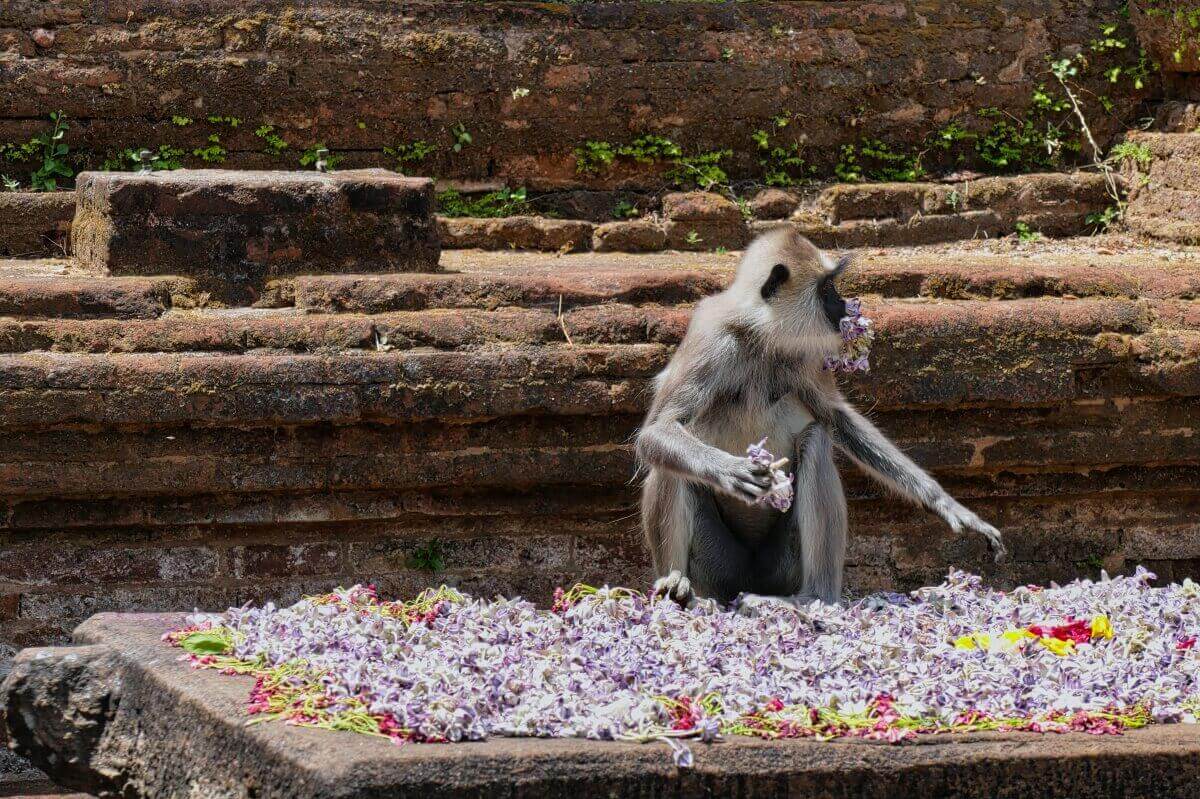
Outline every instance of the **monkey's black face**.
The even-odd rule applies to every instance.
[[[818,287],[819,298],[824,312],[832,327],[837,331],[840,327],[840,321],[846,314],[846,305],[844,300],[838,293],[831,276],[822,280]]]

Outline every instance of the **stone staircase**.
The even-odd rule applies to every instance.
[[[631,440],[647,401],[649,384],[685,331],[694,302],[726,285],[736,266],[736,253],[557,254],[455,250],[418,272],[330,270],[306,260],[222,292],[211,259],[195,270],[187,256],[118,276],[100,265],[65,259],[0,261],[0,670],[14,648],[58,642],[93,612],[212,608],[300,595],[358,581],[373,581],[386,594],[408,594],[443,581],[477,593],[521,593],[546,602],[554,586],[578,581],[644,586],[651,576],[638,529]],[[961,498],[1003,529],[1014,558],[994,566],[980,540],[956,537],[931,517],[886,496],[852,469],[842,470],[851,504],[850,589],[910,588],[939,580],[950,566],[979,571],[998,584],[1042,582],[1147,564],[1166,579],[1200,575],[1200,460],[1195,443],[1200,398],[1200,253],[1178,246],[1158,249],[1111,238],[1061,242],[985,242],[861,252],[842,289],[861,296],[880,330],[871,373],[847,381],[846,389],[886,431]]]
[[[650,575],[637,524],[631,440],[645,406],[649,383],[683,333],[693,304],[729,280],[736,254],[554,254],[443,252],[438,273],[294,274],[266,281],[253,307],[220,306],[193,276],[115,277],[65,261],[0,262],[0,591],[2,638],[15,647],[62,639],[76,622],[100,609],[147,610],[279,600],[362,579],[402,595],[445,580],[473,592],[519,592],[546,601],[555,585],[579,580],[644,586]],[[981,571],[999,583],[1042,582],[1146,563],[1168,578],[1200,573],[1200,461],[1193,436],[1200,407],[1200,257],[1189,252],[1115,251],[1036,244],[1007,255],[970,247],[861,255],[844,291],[862,295],[880,330],[871,372],[846,386],[877,422],[969,504],[1003,528],[1015,558],[990,565],[981,541],[955,536],[929,516],[885,496],[850,469],[844,471],[853,510],[848,579],[852,589],[908,588],[938,580],[951,565]]]

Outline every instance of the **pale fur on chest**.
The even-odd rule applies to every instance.
[[[695,420],[691,426],[692,432],[703,441],[735,456],[744,457],[748,446],[767,437],[766,448],[778,458],[794,459],[794,439],[814,418],[792,395],[785,395],[772,404],[765,394],[742,393],[737,402],[725,403],[710,409]],[[781,514],[765,503],[750,505],[733,497],[719,494],[715,496],[727,524],[744,538],[757,539],[766,534]],[[792,472],[793,464],[786,469]]]

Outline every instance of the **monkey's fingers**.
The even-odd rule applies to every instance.
[[[690,584],[690,580],[678,570],[673,570],[666,576],[656,581],[654,588],[655,595],[664,596],[686,607],[694,597],[694,593]]]
[[[998,529],[989,524],[980,520],[976,525],[972,525],[975,529],[987,538],[989,547],[993,554],[994,562],[1001,562],[1007,555],[1007,550],[1003,542],[1002,536]]]

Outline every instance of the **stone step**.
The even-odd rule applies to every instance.
[[[675,341],[684,328],[684,317],[656,318],[645,309],[610,304],[582,309],[562,322],[581,337],[578,345],[558,341],[536,346],[516,345],[456,352],[423,347],[398,352],[349,350],[321,355],[205,354],[74,354],[43,352],[0,356],[0,401],[6,409],[1,424],[14,427],[54,424],[157,424],[202,421],[274,423],[458,416],[467,418],[524,413],[607,413],[640,405],[634,393],[665,363],[670,351],[661,343],[587,344],[583,341],[645,341],[656,328],[664,340]],[[1080,374],[1089,365],[1123,381],[1126,394],[1192,393],[1199,372],[1200,332],[1193,303],[1167,306],[1169,327],[1159,327],[1156,306],[1130,299],[1041,299],[1008,301],[881,302],[872,309],[881,336],[872,351],[876,372],[862,383],[878,403],[889,407],[1006,400],[1029,404],[1078,399],[1090,390]],[[308,330],[369,344],[367,321],[343,327],[335,317]],[[554,335],[550,314],[541,314],[528,329],[535,335]],[[436,335],[419,321],[411,326],[427,338]],[[441,317],[450,328],[459,324],[452,315]]]
[[[639,255],[590,253],[558,257],[543,254],[452,251],[444,254],[445,274],[309,275],[273,282],[259,301],[259,306],[298,309],[315,314],[350,313],[363,314],[440,309],[490,309],[520,307],[550,311],[610,303],[635,305],[689,305],[725,287],[736,267],[737,254],[665,253]],[[1035,248],[1029,254],[943,253],[920,250],[883,253],[864,250],[840,283],[844,294],[900,298],[1011,299],[1050,296],[1195,299],[1200,293],[1200,254],[1189,251],[1177,253],[1038,252]],[[60,261],[0,261],[0,315],[18,318],[157,318],[175,306],[187,308],[213,301],[189,279],[177,277],[115,277],[79,271]],[[210,318],[196,315],[197,324],[208,324]]]
[[[0,530],[80,525],[59,507],[51,519],[24,506],[31,501],[104,497],[183,497],[199,495],[289,493],[453,490],[469,475],[472,489],[529,489],[581,484],[618,488],[627,482],[634,468],[632,438],[641,418],[628,410],[611,414],[541,417],[515,415],[469,432],[454,419],[425,421],[420,431],[383,424],[370,425],[339,436],[319,427],[280,434],[260,428],[200,430],[184,426],[139,432],[9,431],[0,445],[0,478],[6,486],[6,500],[20,507],[10,519],[0,515]],[[1200,402],[1190,397],[1168,405],[1148,399],[1110,408],[1081,401],[1041,418],[1025,409],[945,411],[932,418],[914,410],[875,410],[876,418],[914,458],[938,474],[977,477],[1035,468],[1043,475],[1068,473],[1102,461],[1108,469],[1149,464],[1185,464],[1194,459],[1195,443],[1180,433],[1200,411]],[[37,582],[40,565],[22,557],[15,541],[0,558],[0,581]],[[845,477],[853,492],[865,493],[864,478],[851,472]],[[177,507],[172,524],[186,524]],[[181,460],[180,451],[194,453]]]
[[[44,317],[82,319],[103,318],[131,319],[157,317],[170,307],[172,294],[190,291],[190,281],[177,278],[111,277],[70,271],[64,261],[31,262],[17,261],[0,261],[0,317]]]

